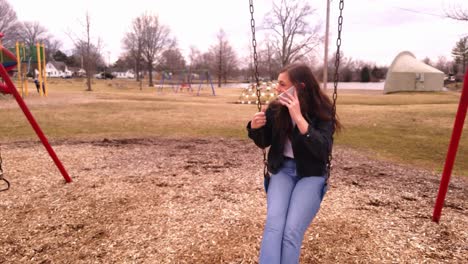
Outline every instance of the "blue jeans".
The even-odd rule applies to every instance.
[[[272,175],[268,186],[267,199],[267,217],[261,245],[259,263],[278,264],[295,263],[299,263],[301,245],[305,232],[317,213],[326,190],[326,180],[325,176],[299,177],[296,174],[296,164],[294,160],[286,160],[283,166],[277,174]]]

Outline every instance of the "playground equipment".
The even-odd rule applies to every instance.
[[[45,48],[43,43],[37,43],[33,46],[31,46],[27,49],[24,43],[16,42],[15,51],[16,49],[16,59],[18,63],[18,72],[17,76],[19,85],[21,88],[21,93],[22,97],[27,96],[28,94],[27,74],[31,72],[31,67],[33,72],[36,87],[40,96],[47,96],[47,82]]]
[[[0,40],[0,61],[8,73],[10,71],[17,67],[17,78],[21,93],[22,98],[23,97],[28,95],[28,90],[27,75],[31,69],[31,64],[36,65],[37,71],[37,80],[35,77],[36,86],[38,87],[38,91],[41,96],[47,96],[47,83],[46,68],[45,49],[44,44],[37,43],[36,45],[32,46],[27,49],[23,43],[16,42],[15,49],[10,50],[2,46]],[[4,36],[1,33],[0,39]],[[33,74],[36,75],[35,71]]]
[[[261,104],[269,104],[276,97],[275,86],[276,88],[276,83],[270,82],[262,82],[259,87],[260,93],[260,98]],[[242,104],[258,104],[258,98],[257,96],[255,87],[251,86],[249,86],[242,90],[242,92],[237,102],[237,103]]]
[[[205,70],[194,72],[189,72],[185,71],[177,71],[173,72],[163,71],[161,74],[161,78],[160,85],[158,91],[162,92],[164,85],[165,81],[167,80],[171,81],[173,92],[177,93],[186,87],[187,91],[193,92],[192,85],[195,84],[194,81],[197,80],[199,85],[197,93],[197,96],[199,96],[203,85],[206,80],[206,85],[210,85],[212,92],[213,97],[216,95],[214,86],[213,85],[211,76],[209,71]]]
[[[0,151],[0,181],[3,181],[6,185],[6,187],[2,187],[0,188],[0,192],[3,191],[5,191],[9,189],[10,185],[9,181],[4,178],[3,175],[2,160],[1,153],[1,149]]]
[[[23,62],[26,57],[26,53],[25,49],[24,44],[22,45],[21,46],[19,42],[16,42],[15,49],[16,47],[16,56],[18,64],[17,67],[17,77],[19,85],[21,88],[21,93],[22,97],[27,96],[28,94],[28,90],[27,73],[30,70],[26,68],[27,64]]]
[[[444,167],[441,179],[438,195],[435,203],[433,215],[432,220],[438,223],[440,219],[442,209],[450,180],[452,169],[455,161],[456,155],[464,124],[467,113],[468,105],[468,69],[465,74],[464,82],[464,86],[462,91],[458,108],[455,120],[451,138],[448,150]]]
[[[442,175],[438,193],[433,212],[432,221],[439,223],[444,202],[445,197],[448,189],[452,170],[455,160],[457,151],[468,109],[468,69],[465,74],[464,83],[456,116],[450,142]],[[335,62],[334,90],[333,97],[333,122],[335,122],[336,114],[337,85],[338,83],[338,72],[340,61],[339,55],[340,53],[342,23],[343,21],[342,12],[344,5],[344,0],[340,0],[339,5],[340,12],[338,22],[338,27],[337,48]],[[257,66],[258,66],[256,49],[255,28],[255,21],[253,15],[254,8],[253,5],[253,0],[249,0],[250,4],[252,35],[252,40],[254,55],[254,72],[256,83],[252,85],[256,90],[258,111],[261,111],[261,96],[260,85]],[[265,149],[262,149],[263,153],[264,171],[265,178],[267,181],[268,173],[266,166],[266,153]],[[331,152],[327,162],[328,172],[328,177],[329,179],[332,159]]]
[[[10,94],[13,95],[34,130],[38,136],[51,157],[67,183],[72,181],[70,177],[63,166],[61,162],[52,148],[43,132],[29,110],[27,106],[18,92],[14,84],[10,78],[9,73],[16,67],[17,63],[11,63],[9,64],[5,63],[8,67],[8,72],[3,62],[0,65],[0,76],[3,80],[4,83],[0,83],[0,93]],[[2,52],[2,54],[6,54],[11,59],[12,56],[11,51],[9,54],[0,44],[0,49]],[[1,168],[1,156],[0,158],[0,179],[3,179],[3,171]],[[8,188],[10,184],[7,182]],[[0,32],[0,36],[4,36],[1,34]]]
[[[4,37],[3,33],[0,33],[0,63],[2,64],[6,71],[10,71],[14,69],[17,65],[17,63],[16,58],[14,54],[4,47],[3,47],[1,39]]]

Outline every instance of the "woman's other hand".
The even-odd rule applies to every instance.
[[[251,128],[253,129],[257,129],[262,127],[265,126],[266,122],[266,118],[265,113],[263,108],[262,111],[255,113],[251,121]]]

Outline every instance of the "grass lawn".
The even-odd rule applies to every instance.
[[[83,80],[51,80],[49,82],[49,97],[38,97],[30,82],[30,95],[24,99],[43,130],[51,141],[58,139],[91,139],[165,136],[172,137],[225,137],[246,138],[245,124],[257,110],[255,105],[240,105],[235,103],[241,92],[241,88],[224,88],[216,90],[217,96],[211,96],[211,89],[205,86],[201,91],[201,96],[195,96],[198,86],[194,86],[195,93],[173,93],[169,86],[161,93],[155,88],[144,87],[141,91],[137,82],[126,80],[115,80],[111,81],[95,80],[94,91],[86,93]],[[362,151],[379,158],[439,171],[443,168],[445,158],[461,93],[455,92],[431,93],[407,93],[384,95],[377,91],[345,90],[338,95],[338,115],[344,126],[344,130],[336,136],[336,143]],[[12,98],[4,95],[0,100],[0,139],[2,143],[38,139],[21,111]],[[468,176],[468,137],[465,125],[458,151],[453,174]]]
[[[444,92],[446,93],[409,93],[386,95],[376,94],[372,95],[346,94],[341,96],[338,108],[340,117],[344,124],[345,130],[337,136],[337,143],[370,152],[378,157],[416,165],[441,172],[443,167],[452,131],[459,100],[460,93]],[[457,154],[457,158],[454,168],[454,174],[468,176],[468,137],[465,126]]]

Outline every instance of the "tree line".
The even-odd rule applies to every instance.
[[[111,67],[118,71],[133,69],[138,82],[144,77],[149,86],[154,86],[154,72],[189,73],[198,73],[202,71],[209,71],[220,86],[232,79],[250,81],[253,75],[252,47],[248,58],[240,58],[230,43],[228,36],[221,27],[208,51],[201,51],[191,46],[187,58],[184,57],[169,26],[162,23],[157,15],[146,12],[134,19],[122,39],[123,52]],[[317,12],[307,1],[294,1],[278,0],[273,3],[270,11],[265,15],[258,28],[262,38],[257,47],[258,69],[260,77],[265,80],[275,80],[280,68],[287,64],[300,61],[313,66],[321,82],[323,67],[316,55],[323,44],[322,25],[317,21],[312,22]],[[4,46],[12,46],[17,39],[29,46],[37,42],[44,42],[49,60],[63,61],[66,65],[85,68],[87,75],[88,90],[91,90],[91,77],[95,72],[106,70],[106,65],[102,49],[102,40],[92,38],[92,18],[86,13],[82,32],[71,32],[67,33],[74,44],[73,50],[67,54],[61,50],[62,42],[53,38],[39,22],[18,21],[15,12],[6,0],[0,0],[0,32],[5,33]],[[342,52],[340,62],[339,82],[360,81],[364,82],[379,81],[385,78],[388,68],[384,66],[377,66],[371,62],[366,62],[347,57]],[[425,62],[446,73],[458,76],[464,73],[468,64],[468,36],[457,42],[452,51],[453,60],[440,56],[437,61],[433,62],[426,58]],[[458,7],[454,13],[447,13],[447,17],[460,20],[468,21],[467,13]],[[333,73],[335,54],[328,64],[328,72]],[[333,81],[333,74],[329,74],[329,81]]]

